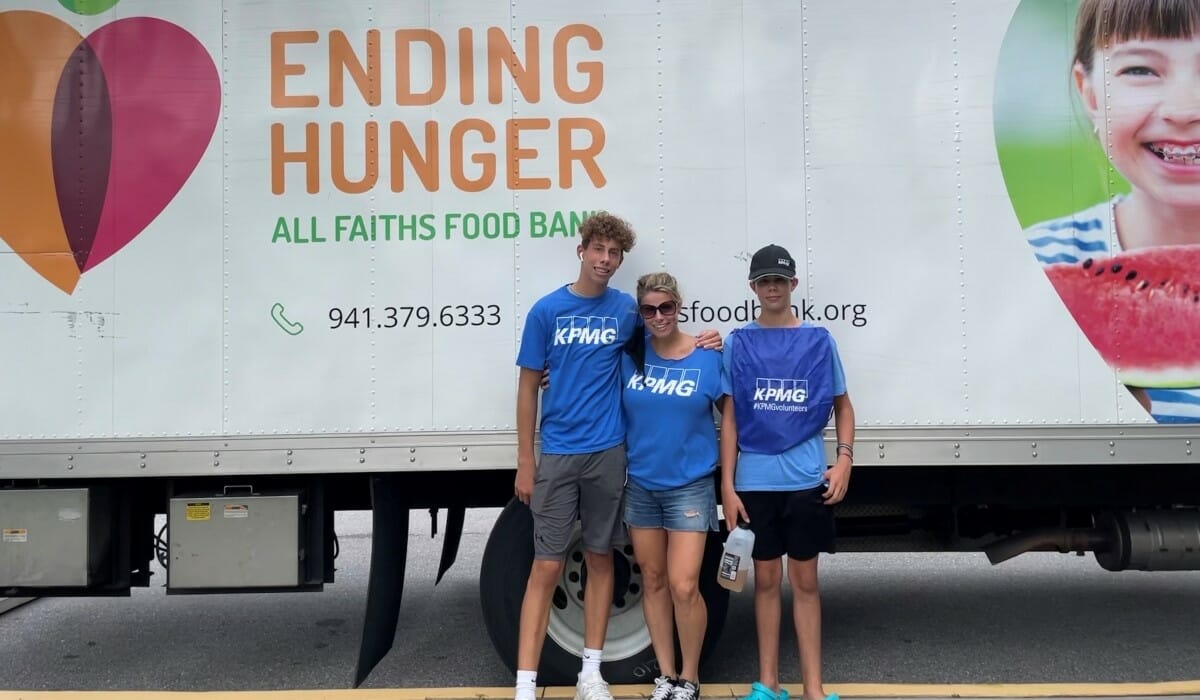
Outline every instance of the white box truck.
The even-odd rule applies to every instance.
[[[1200,186],[1196,91],[1178,66],[1195,48],[1196,14],[1184,3],[1154,20],[1088,0],[641,0],[488,2],[0,0],[0,596],[117,595],[151,584],[150,561],[162,557],[168,593],[316,589],[334,580],[336,510],[373,510],[372,568],[356,685],[391,646],[400,603],[411,510],[445,511],[443,572],[453,563],[467,507],[503,507],[482,561],[482,617],[502,659],[514,664],[518,609],[531,555],[529,512],[514,502],[516,356],[524,316],[535,299],[576,276],[577,225],[590,211],[611,210],[633,223],[640,237],[614,282],[628,291],[639,273],[666,268],[682,281],[686,328],[729,331],[754,317],[747,256],[765,243],[782,243],[801,261],[797,314],[834,332],[858,413],[857,463],[848,500],[837,508],[841,550],[985,551],[997,562],[1029,550],[1090,551],[1108,570],[1200,568],[1200,415],[1199,270],[1188,217]],[[652,674],[636,567],[622,550],[605,659],[608,679],[627,682]],[[573,674],[581,644],[582,560],[572,556],[555,599],[542,678],[561,682]],[[704,575],[711,643],[720,635],[727,599],[715,585],[712,556]]]

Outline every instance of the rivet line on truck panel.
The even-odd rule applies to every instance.
[[[961,162],[962,125],[959,108],[961,89],[959,82],[959,71],[957,33],[958,8],[956,3],[951,3],[952,76],[954,81],[953,86],[953,136],[955,159],[956,225],[959,241],[959,281],[962,318],[960,324],[963,352],[961,358],[963,381],[963,414],[970,414],[967,342],[967,332],[965,240],[965,229],[963,219],[963,188]]]
[[[807,259],[808,271],[806,275],[806,284],[807,292],[810,297],[814,296],[815,282],[812,268],[813,264],[812,245],[813,238],[811,188],[811,164],[808,157],[810,152],[810,122],[808,104],[808,85],[807,62],[803,59],[807,57],[807,13],[808,7],[806,3],[802,6],[801,19],[802,55],[801,69],[802,79],[802,118],[804,137],[804,158],[803,165],[805,176],[805,232],[808,252]]]
[[[658,116],[657,120],[658,128],[657,132],[658,148],[659,199],[658,203],[660,243],[660,268],[664,268],[666,264],[665,215],[666,207],[665,203],[664,150],[664,89],[662,48],[663,44],[662,25],[662,0],[656,0],[656,70],[657,88],[656,99]]]
[[[375,386],[377,382],[376,351],[376,333],[372,332],[369,337],[369,357],[370,365],[369,372],[371,389],[370,394],[370,421],[373,428],[377,428],[377,403]],[[373,239],[370,244],[369,272],[370,278],[370,291],[369,296],[372,306],[375,306],[377,283],[376,271],[377,259],[376,244]],[[369,210],[373,219],[377,212],[375,188],[371,188],[369,199]],[[374,13],[375,8],[373,4],[369,4],[366,9],[366,19],[368,26],[373,26],[375,22]],[[369,105],[368,116],[372,123],[376,121],[375,105]],[[373,43],[378,43],[370,32],[378,30],[368,30],[367,37],[368,47]],[[369,76],[371,87],[375,89],[375,73],[371,72]],[[373,151],[377,159],[378,151]],[[373,133],[371,139],[375,138]]]

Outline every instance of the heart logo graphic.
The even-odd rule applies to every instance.
[[[1142,406],[1159,422],[1200,422],[1200,312],[1200,132],[1194,129],[1200,118],[1200,78],[1194,69],[1200,58],[1200,3],[1146,3],[1140,0],[1023,0],[1012,18],[1000,52],[996,77],[994,122],[998,155],[1007,190],[1033,255],[1085,337]]]
[[[103,25],[85,38],[67,24],[51,16],[33,11],[0,12],[0,179],[0,238],[43,278],[70,295],[83,274],[118,252],[138,235],[164,210],[190,176],[211,141],[220,109],[220,79],[211,57],[195,37],[175,24],[152,17],[128,17]]]

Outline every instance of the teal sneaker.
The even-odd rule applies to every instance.
[[[789,695],[787,690],[783,689],[777,694],[760,682],[754,682],[749,693],[740,700],[789,700]]]

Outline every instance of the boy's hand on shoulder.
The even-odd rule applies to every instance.
[[[704,349],[715,350],[719,351],[723,349],[723,339],[720,333],[712,329],[699,332],[696,337],[696,345]]]
[[[845,455],[839,455],[836,464],[825,471],[825,479],[828,483],[828,487],[823,496],[827,505],[835,505],[844,499],[848,490],[852,463],[849,457]]]

